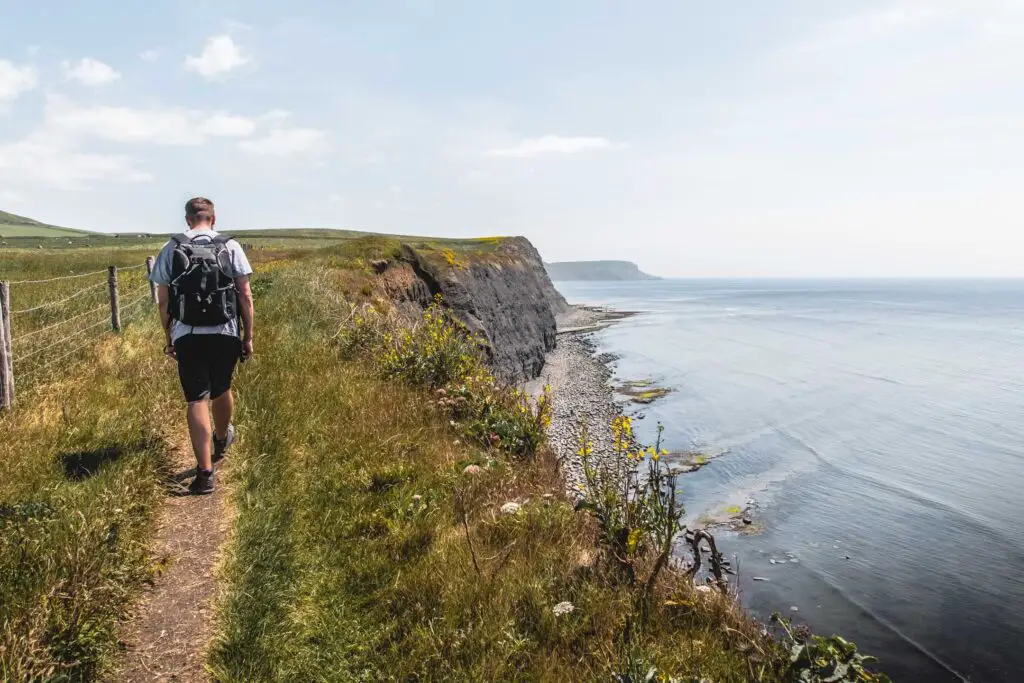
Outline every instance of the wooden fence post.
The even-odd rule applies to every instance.
[[[112,265],[108,269],[108,283],[110,299],[111,315],[111,323],[113,331],[117,332],[121,332],[121,325],[117,273],[117,267]]]
[[[146,258],[146,265],[147,279],[149,282],[151,300],[152,304],[157,302],[157,293],[156,284],[150,279],[154,263],[154,259],[151,255]]]
[[[11,345],[9,282],[0,282],[0,409],[10,410],[14,399],[13,359]]]

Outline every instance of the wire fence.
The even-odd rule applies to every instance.
[[[105,274],[108,270],[102,270],[84,273],[37,280],[25,280],[8,282],[9,286],[19,285],[36,284],[51,283],[66,280],[81,278],[101,274]]]
[[[148,279],[153,262],[150,256],[145,263],[50,278],[0,282],[0,408],[10,409],[14,399],[15,381],[36,380],[54,371],[65,361],[95,344],[105,333],[120,333],[124,324],[140,319],[150,308],[143,304],[156,302],[156,288]],[[105,275],[105,279],[94,282],[79,282],[85,278],[99,278]]]
[[[87,294],[92,291],[103,287],[105,283],[102,282],[83,288],[71,295],[62,299],[19,310],[10,311],[14,315],[20,315],[34,312],[62,305]]]

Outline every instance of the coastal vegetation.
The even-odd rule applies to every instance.
[[[669,551],[680,541],[693,549],[709,540],[681,527],[682,508],[662,449],[635,444],[628,419],[616,423],[624,480],[592,464],[584,489],[568,493],[544,435],[550,419],[550,393],[529,397],[493,377],[482,344],[439,300],[416,316],[399,310],[374,264],[398,256],[400,244],[392,238],[358,236],[324,244],[320,235],[288,243],[277,235],[253,251],[259,336],[255,356],[238,374],[238,441],[221,482],[230,492],[234,528],[218,576],[223,596],[201,596],[215,609],[216,637],[205,655],[209,671],[219,681],[371,680],[878,681],[846,641],[816,638],[787,625],[759,625],[739,609],[725,579],[727,566],[717,549],[709,557],[714,583],[694,583],[700,549],[684,564]],[[167,454],[183,447],[179,395],[172,366],[159,355],[162,334],[152,308],[21,385],[15,410],[0,417],[5,474],[0,483],[0,679],[88,681],[107,677],[116,669],[119,631],[140,591],[159,569],[149,551],[156,516],[171,481]],[[4,279],[35,279],[141,261],[152,247],[63,251],[59,260],[35,249],[0,251]],[[431,260],[491,258],[500,240],[418,245]],[[19,306],[43,299],[24,290]]]

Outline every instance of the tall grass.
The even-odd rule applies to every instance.
[[[87,681],[101,677],[116,649],[118,621],[151,571],[148,548],[168,447],[168,416],[180,411],[172,374],[159,353],[162,336],[152,308],[141,311],[120,335],[98,331],[84,351],[48,371],[44,382],[21,382],[15,411],[0,416],[0,558],[0,680]],[[60,275],[68,267],[46,269],[42,256],[4,255],[0,260],[5,278]],[[101,269],[112,257],[126,261],[138,255],[117,253],[79,256],[73,264],[84,269]],[[11,299],[26,307],[51,295],[39,289]]]

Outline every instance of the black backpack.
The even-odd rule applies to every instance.
[[[226,244],[233,238],[223,235],[197,242],[182,233],[171,238],[174,244],[171,273],[169,311],[171,317],[187,325],[196,326],[215,326],[224,324],[237,318],[237,301],[230,252]]]

